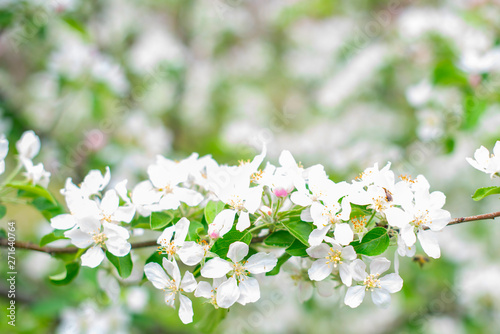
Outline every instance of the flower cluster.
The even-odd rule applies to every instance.
[[[144,269],[145,276],[155,287],[164,291],[166,305],[178,308],[181,321],[188,324],[193,321],[192,297],[205,299],[216,308],[228,308],[237,303],[243,305],[256,302],[260,297],[259,281],[266,275],[276,275],[283,268],[299,263],[294,275],[303,288],[302,301],[310,297],[315,286],[322,295],[332,294],[334,290],[345,291],[345,305],[357,308],[368,291],[376,305],[384,307],[390,302],[390,294],[401,290],[403,282],[395,265],[393,273],[382,276],[392,265],[383,255],[392,243],[400,256],[415,256],[418,240],[424,252],[435,259],[441,256],[436,235],[451,219],[449,212],[442,209],[446,197],[439,191],[430,192],[430,185],[422,174],[413,179],[408,176],[395,177],[389,163],[381,169],[376,163],[350,182],[333,182],[321,164],[305,168],[287,151],[282,152],[276,166],[269,162],[262,166],[267,152],[264,146],[263,151],[252,159],[233,166],[219,164],[209,156],[199,157],[196,153],[181,161],[174,161],[161,156],[147,170],[149,178],[127,190],[127,180],[112,182],[109,168],[103,173],[94,169],[77,185],[69,177],[62,192],[69,212],[53,216],[49,222],[61,238],[66,238],[80,250],[81,265],[94,268],[108,258],[122,276],[127,276],[125,266],[133,266],[130,255],[132,245],[129,241],[137,229],[151,228],[156,235],[157,249],[146,262]],[[23,136],[17,146],[23,166],[39,151],[39,139],[30,132]],[[6,141],[2,138],[0,142],[0,154],[5,157]]]

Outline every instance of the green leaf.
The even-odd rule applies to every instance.
[[[216,254],[223,258],[227,258],[227,253],[231,244],[237,241],[243,242],[249,245],[252,239],[252,234],[247,231],[239,232],[234,226],[233,229],[225,234],[222,238],[218,239],[214,244],[211,251]]]
[[[78,274],[80,268],[80,264],[77,262],[71,262],[66,264],[65,268],[65,272],[55,275],[49,277],[49,278],[51,282],[52,283],[56,285],[66,285],[70,283]]]
[[[58,215],[65,213],[65,211],[63,207],[58,203],[55,204],[49,200],[43,197],[36,197],[31,203],[44,217],[47,221]]]
[[[21,190],[29,194],[38,196],[46,198],[48,200],[54,204],[58,204],[54,198],[47,189],[44,188],[38,185],[34,185],[24,182],[12,182],[5,185],[8,187],[16,189]]]
[[[203,312],[204,316],[200,321],[196,323],[195,327],[202,332],[208,334],[215,333],[220,324],[226,317],[229,311],[228,309],[211,307],[211,305],[208,305],[209,309]]]
[[[275,267],[270,272],[266,273],[266,276],[272,276],[277,275],[280,271],[281,266],[289,259],[291,258],[291,256],[290,254],[285,252],[283,255],[278,258],[278,261]]]
[[[0,219],[4,217],[6,213],[7,210],[5,206],[4,205],[0,205]]]
[[[351,209],[350,219],[352,219],[356,217],[361,217],[368,216],[372,215],[373,211],[369,209],[367,209],[367,206],[363,206],[351,204],[352,210]]]
[[[174,213],[171,211],[166,211],[164,212],[152,212],[150,218],[150,223],[151,229],[156,230],[163,229],[171,223],[174,218]]]
[[[382,227],[375,227],[363,236],[362,242],[357,241],[351,243],[355,250],[357,254],[362,254],[370,256],[380,255],[388,248],[390,239],[386,229]]]
[[[265,244],[271,246],[283,247],[287,247],[289,246],[296,240],[293,235],[291,235],[288,231],[282,230],[280,230],[273,233],[267,237],[264,241]]]
[[[5,240],[8,236],[6,230],[4,228],[0,228],[0,239],[4,238]]]
[[[204,215],[206,220],[208,224],[211,224],[217,215],[224,209],[225,205],[226,204],[220,201],[217,202],[211,201],[209,202],[208,202],[204,210]]]
[[[150,217],[146,217],[140,216],[139,217],[131,221],[131,227],[133,228],[137,228],[150,229],[151,227],[150,222],[151,218]]]
[[[106,251],[106,256],[110,262],[114,265],[117,270],[119,274],[122,278],[127,278],[131,274],[133,266],[130,253],[125,256],[121,257],[118,257],[112,254],[108,251]]]
[[[64,230],[55,230],[55,231],[46,235],[41,238],[40,242],[40,246],[42,247],[48,244],[57,240],[63,239],[67,239],[68,238],[64,236]]]
[[[478,188],[472,197],[474,201],[478,201],[488,196],[496,194],[500,194],[500,187],[495,186],[491,186],[491,187]]]
[[[313,228],[311,224],[306,222],[293,220],[294,221],[286,222],[282,222],[285,227],[292,235],[306,246],[309,247],[308,239],[311,232],[312,232]]]
[[[290,255],[292,256],[307,257],[308,255],[306,251],[306,250],[308,247],[298,240],[296,240],[284,251]]]
[[[188,233],[189,240],[192,241],[196,241],[200,239],[199,236],[198,232],[200,229],[200,232],[205,232],[204,227],[200,222],[196,221],[190,221]]]

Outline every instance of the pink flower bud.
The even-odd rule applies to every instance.
[[[288,195],[288,191],[287,190],[282,188],[277,188],[279,189],[276,189],[272,192],[278,197],[286,197]]]

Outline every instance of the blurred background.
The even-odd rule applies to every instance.
[[[433,190],[442,190],[447,196],[446,208],[455,217],[498,211],[497,197],[474,203],[470,197],[478,187],[500,184],[468,165],[464,159],[482,144],[491,149],[500,136],[500,0],[427,1],[311,0],[0,0],[0,129],[13,145],[24,130],[33,129],[43,141],[40,159],[52,174],[50,188],[56,194],[68,176],[79,182],[90,169],[111,167],[113,180],[129,179],[129,187],[145,177],[146,167],[160,154],[172,159],[187,157],[191,153],[210,154],[222,164],[252,157],[265,141],[271,161],[276,162],[281,150],[289,149],[304,166],[322,163],[334,181],[351,180],[367,166],[391,162],[396,174],[426,175]],[[322,298],[316,294],[301,304],[294,281],[286,274],[262,280],[262,299],[254,305],[233,307],[217,330],[226,333],[310,333],[315,332],[368,333],[498,333],[500,329],[500,250],[498,222],[487,221],[447,227],[441,234],[442,258],[420,265],[408,257],[399,261],[405,285],[388,310],[379,310],[369,301],[354,311],[342,305],[341,296]],[[224,313],[210,311],[211,305],[195,304],[195,324],[183,326],[174,311],[163,305],[161,293],[148,285],[132,289],[133,283],[119,282],[95,270],[83,270],[77,280],[67,287],[52,287],[46,277],[57,272],[61,264],[47,255],[18,251],[20,305],[15,333],[53,333],[71,324],[69,333],[85,333],[90,318],[106,333],[204,333]],[[18,220],[18,240],[37,240],[51,228],[37,212],[12,205],[7,218]],[[3,319],[0,325],[2,334],[13,330]],[[3,313],[8,300],[0,299]],[[385,254],[392,260],[394,247]]]

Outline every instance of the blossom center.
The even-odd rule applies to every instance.
[[[379,276],[381,275],[379,274],[369,274],[365,279],[363,283],[364,286],[365,284],[365,290],[367,291],[369,290],[374,291],[375,288],[381,288]]]
[[[380,196],[373,199],[373,206],[372,204],[371,208],[378,212],[383,212],[389,207],[387,199],[388,198],[384,196]]]
[[[322,216],[325,216],[330,224],[334,224],[341,220],[340,219],[339,217],[341,215],[336,213],[339,211],[337,207],[335,206],[331,207],[325,206],[323,209]]]
[[[96,245],[103,245],[107,239],[107,235],[106,237],[105,233],[95,233],[92,237],[92,239]]]
[[[162,242],[160,247],[158,247],[159,251],[165,254],[171,255],[171,256],[175,255],[177,250],[177,246],[174,245],[174,242],[168,242],[170,243],[164,242]]]
[[[341,254],[342,254],[341,250],[337,250],[331,247],[329,253],[327,257],[326,255],[327,262],[325,262],[329,265],[331,263],[333,263],[333,267],[337,267],[338,264],[342,264],[343,263],[342,261]]]
[[[233,195],[229,200],[227,204],[233,209],[238,211],[242,211],[244,208],[244,200],[242,199],[237,195]]]
[[[416,215],[414,220],[410,223],[417,228],[423,225],[428,225],[432,222],[430,219],[428,210],[424,210],[426,211],[420,211],[418,215]]]
[[[240,282],[244,280],[246,276],[246,268],[244,267],[245,261],[241,263],[239,262],[234,264],[233,267],[233,275],[237,277],[238,282]]]
[[[158,189],[159,192],[162,192],[166,194],[174,192],[173,191],[173,187],[169,184],[167,184],[167,185],[163,187]]]

